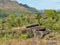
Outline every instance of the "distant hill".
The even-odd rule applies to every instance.
[[[20,2],[20,5],[17,1],[5,0],[0,0],[0,10],[3,10],[14,13],[18,13],[18,14],[26,12],[29,13],[38,13],[38,12],[35,8],[29,7],[29,6],[25,4],[21,4]]]

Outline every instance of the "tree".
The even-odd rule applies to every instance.
[[[12,27],[16,26],[15,23],[16,15],[14,14],[10,14],[7,18],[7,23],[9,23]]]
[[[20,27],[22,23],[22,18],[19,16],[17,16],[15,21],[17,26]]]
[[[36,17],[37,21],[38,21],[39,25],[41,25],[40,21],[41,17],[41,14],[39,12]]]

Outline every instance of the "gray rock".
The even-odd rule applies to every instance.
[[[32,27],[32,30],[39,31],[45,31],[47,29],[43,26],[35,26],[37,27]]]
[[[37,26],[39,26],[39,24],[31,24],[25,27],[27,28],[31,28]]]

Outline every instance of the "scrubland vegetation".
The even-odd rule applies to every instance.
[[[60,43],[60,11],[56,11],[56,10],[44,10],[39,13],[32,14],[32,13],[23,13],[23,14],[18,14],[17,16],[16,14],[12,13],[5,12],[0,10],[0,45],[49,45],[49,44],[46,44],[50,42],[51,44],[50,45],[60,45],[59,43]],[[28,32],[24,33],[21,32],[21,29],[25,29],[26,26],[30,24],[35,24],[36,23],[36,24],[39,24],[40,26],[45,26],[46,27],[46,30],[51,30],[52,31],[51,34],[47,35],[42,39],[39,38],[39,39],[36,39],[36,37],[33,37],[34,36],[34,34],[30,28],[27,29],[28,30]],[[54,41],[54,40],[56,40]],[[57,43],[55,44],[55,43]],[[17,31],[17,32],[16,31]],[[16,33],[15,32],[16,32]],[[40,36],[40,35],[39,36]],[[49,37],[50,36],[50,37]],[[54,43],[54,44],[53,43]]]

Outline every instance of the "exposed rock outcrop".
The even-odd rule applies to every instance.
[[[0,34],[4,35],[7,34],[12,34],[14,37],[14,33],[15,34],[19,31],[23,33],[21,34],[25,34],[29,33],[31,35],[30,38],[32,37],[36,37],[43,38],[43,37],[51,32],[51,30],[46,30],[46,27],[44,26],[40,26],[37,24],[32,24],[28,26],[25,27],[27,28],[23,28],[19,30],[14,30],[7,32],[1,32]]]

